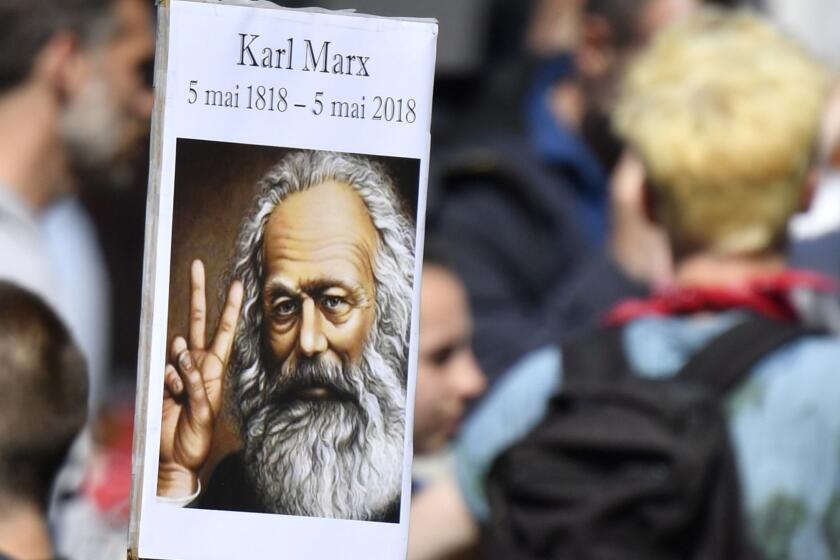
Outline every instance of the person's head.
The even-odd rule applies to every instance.
[[[438,246],[436,240],[427,240],[424,255],[423,277],[421,295],[419,357],[415,401],[414,432],[414,454],[430,453],[442,449],[456,432],[468,404],[485,390],[486,383],[472,350],[472,324],[466,291],[462,283],[447,264],[445,249]]]
[[[231,275],[244,285],[243,311],[234,345],[230,375],[248,463],[266,506],[279,513],[364,519],[381,516],[399,497],[404,449],[404,414],[414,255],[414,229],[400,202],[399,194],[382,167],[365,158],[343,154],[304,151],[289,153],[260,180],[254,205],[240,227]]]
[[[584,106],[580,129],[582,136],[608,170],[614,166],[620,155],[622,146],[612,133],[609,119],[615,104],[621,76],[632,59],[660,29],[685,16],[699,7],[701,0],[583,0],[578,46],[574,51],[577,75]]]
[[[33,506],[45,511],[53,480],[72,442],[82,427],[86,418],[88,382],[86,364],[68,331],[49,307],[37,297],[11,283],[0,281],[0,520],[22,505]]]
[[[632,67],[626,79],[615,117],[616,128],[643,161],[655,219],[665,227],[676,259],[700,252],[722,255],[757,255],[782,252],[788,219],[804,204],[806,182],[815,154],[817,133],[828,84],[824,69],[800,47],[763,20],[747,12],[726,12],[708,9],[662,33]]]
[[[65,159],[76,181],[124,182],[129,179],[134,157],[147,130],[151,107],[151,86],[147,77],[154,52],[150,5],[142,0],[0,0],[0,99],[23,96],[38,99],[49,107],[41,112],[54,111],[57,131],[66,154]]]

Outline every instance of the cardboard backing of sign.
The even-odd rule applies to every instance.
[[[160,4],[136,418],[129,557],[163,560],[317,558],[404,559],[407,543],[419,299],[437,24],[431,20],[381,18],[346,12],[283,9],[269,2],[174,0]]]

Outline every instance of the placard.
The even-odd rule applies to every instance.
[[[406,557],[419,294],[437,24],[430,20],[380,18],[350,13],[284,9],[267,2],[173,0],[160,7],[137,409],[129,557],[165,560],[320,558],[396,559]]]

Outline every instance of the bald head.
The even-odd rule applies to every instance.
[[[269,219],[265,231],[265,278],[263,296],[266,335],[275,357],[281,363],[317,357],[337,363],[358,359],[367,340],[375,315],[376,290],[374,280],[374,262],[377,244],[377,232],[362,200],[348,184],[330,179],[303,192],[293,194],[278,206]]]

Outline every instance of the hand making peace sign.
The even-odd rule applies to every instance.
[[[196,260],[191,265],[191,291],[188,341],[179,336],[173,340],[165,372],[158,479],[158,496],[176,498],[189,496],[195,493],[199,473],[207,459],[211,449],[216,420],[221,408],[225,372],[227,368],[243,298],[243,287],[239,281],[232,281],[213,341],[208,348],[205,341],[206,327],[205,271],[202,261]]]

